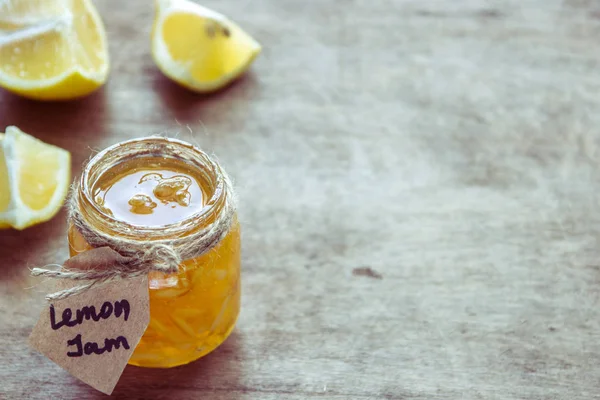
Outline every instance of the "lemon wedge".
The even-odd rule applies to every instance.
[[[68,193],[71,172],[70,163],[70,153],[63,149],[45,143],[25,133],[13,126],[8,126],[5,134],[0,134],[0,228],[12,227],[20,230],[35,224],[49,220],[59,211]]]
[[[261,51],[261,45],[245,32],[236,24],[223,15],[187,0],[157,0],[152,36],[152,54],[156,64],[165,75],[183,86],[198,92],[210,92],[222,88],[244,73]]]
[[[91,0],[0,0],[0,87],[29,98],[44,100],[64,100],[85,96],[104,84],[107,78],[109,67],[105,30],[101,20]]]

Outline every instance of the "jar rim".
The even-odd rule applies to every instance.
[[[182,140],[160,136],[149,136],[123,141],[110,146],[99,152],[87,162],[81,175],[78,188],[78,206],[88,222],[109,233],[128,237],[133,239],[143,234],[144,240],[161,239],[174,236],[181,236],[202,228],[211,217],[218,214],[225,200],[226,194],[224,178],[217,164],[200,148]],[[181,220],[172,223],[160,225],[139,225],[130,223],[114,217],[104,212],[94,199],[92,191],[99,177],[106,171],[124,162],[139,157],[164,157],[181,160],[189,167],[199,171],[206,180],[210,187],[208,199],[200,210]]]

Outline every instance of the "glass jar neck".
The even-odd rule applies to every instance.
[[[152,136],[118,143],[102,151],[93,157],[84,168],[79,184],[76,190],[77,202],[74,203],[88,223],[94,227],[110,235],[124,237],[133,240],[162,240],[177,237],[181,237],[197,231],[210,224],[223,208],[226,196],[223,177],[220,173],[217,166],[206,153],[191,144],[175,139]],[[150,226],[134,225],[115,218],[105,212],[94,200],[94,187],[103,173],[125,162],[139,159],[142,163],[144,158],[159,158],[175,160],[185,163],[187,167],[193,169],[201,180],[200,184],[208,198],[202,209],[181,221],[160,226]]]

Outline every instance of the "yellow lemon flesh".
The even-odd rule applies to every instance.
[[[245,72],[261,50],[260,44],[225,16],[187,0],[158,0],[152,36],[152,55],[159,69],[167,76],[185,87],[198,92],[209,92],[222,88]]]
[[[0,0],[0,87],[29,98],[44,100],[64,100],[85,96],[98,88],[106,81],[108,73],[108,53],[104,26],[93,4],[88,0]]]
[[[35,224],[49,220],[59,211],[67,195],[71,176],[70,153],[63,149],[45,143],[23,132],[14,126],[9,126],[4,134],[0,134],[0,228],[12,227],[20,230]]]

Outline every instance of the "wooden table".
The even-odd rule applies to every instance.
[[[243,227],[243,309],[235,332],[216,352],[193,364],[165,371],[128,367],[114,392],[115,397],[174,399],[569,399],[600,399],[600,253],[596,242],[600,231],[600,74],[600,5],[592,0],[343,1],[207,0],[203,3],[232,17],[264,45],[264,51],[248,75],[228,89],[211,96],[194,95],[172,84],[157,71],[148,52],[152,15],[151,1],[98,1],[111,40],[112,72],[107,87],[82,101],[58,104],[35,103],[0,93],[0,127],[13,124],[46,141],[71,150],[75,175],[90,154],[118,141],[164,131],[215,152],[237,183]],[[90,399],[103,397],[27,347],[26,340],[43,305],[43,293],[36,289],[27,267],[62,261],[67,257],[64,211],[50,222],[21,232],[3,231],[0,236],[0,399]]]

